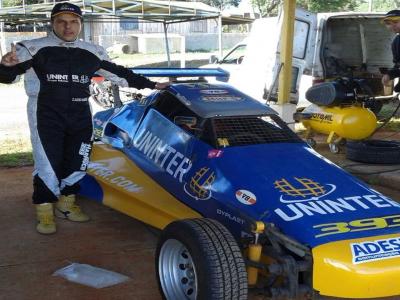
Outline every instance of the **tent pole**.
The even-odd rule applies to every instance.
[[[284,13],[282,26],[283,28],[283,33],[281,36],[281,50],[280,59],[283,66],[279,78],[278,102],[279,106],[289,102],[290,98],[290,93],[292,78],[292,65],[293,45],[294,27],[296,0],[284,0],[283,5]]]
[[[1,33],[0,40],[1,38],[0,47],[0,55],[2,58],[4,52],[4,55],[7,52],[6,49],[5,35],[4,30],[4,24],[3,20],[1,20],[0,25],[0,35]],[[0,0],[0,10],[3,6],[3,0]]]
[[[179,67],[184,68],[185,68],[186,58],[185,59],[186,49],[186,42],[185,35],[182,35],[181,38],[181,52],[180,50],[181,56],[181,66]]]
[[[219,15],[218,20],[218,39],[219,55],[219,60],[222,60],[223,56],[222,43],[222,17],[223,16]]]
[[[165,43],[166,51],[167,55],[168,67],[172,66],[171,65],[170,53],[168,39],[167,31],[168,27],[166,23],[167,22],[163,22],[164,29]]]

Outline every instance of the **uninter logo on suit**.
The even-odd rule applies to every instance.
[[[281,205],[273,211],[281,218],[286,221],[294,221],[306,217],[353,212],[375,208],[400,207],[400,204],[380,194],[346,195],[338,195],[341,197],[332,197],[334,192],[341,193],[337,189],[336,185],[329,183],[320,183],[310,178],[300,177],[295,177],[291,179],[282,178],[275,181],[274,186],[281,194],[279,201]]]
[[[89,161],[90,151],[92,147],[91,144],[87,143],[81,143],[81,145],[79,151],[79,155],[83,156],[82,163],[80,169],[80,170],[85,171],[89,163]]]
[[[68,75],[66,74],[46,74],[47,80],[49,82],[68,82]]]

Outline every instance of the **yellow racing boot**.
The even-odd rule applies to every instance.
[[[75,195],[71,195],[67,196],[61,195],[59,200],[56,204],[55,214],[57,217],[67,219],[74,222],[85,222],[90,220],[89,216],[82,212],[79,206],[75,204]]]
[[[44,204],[39,204],[35,205],[36,207],[36,214],[38,222],[38,223],[36,227],[37,231],[42,234],[52,234],[56,232],[56,225],[54,221],[53,204],[51,203],[42,203]]]

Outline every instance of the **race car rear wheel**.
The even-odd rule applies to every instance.
[[[158,243],[156,253],[156,269],[160,291],[165,299],[171,300],[198,299],[217,300],[222,299],[243,300],[247,299],[247,275],[243,258],[239,247],[231,234],[222,224],[210,219],[189,219],[172,222],[163,230]]]

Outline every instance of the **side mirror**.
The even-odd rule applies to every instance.
[[[216,55],[211,55],[209,59],[209,63],[211,64],[215,64],[219,62],[219,61]]]

